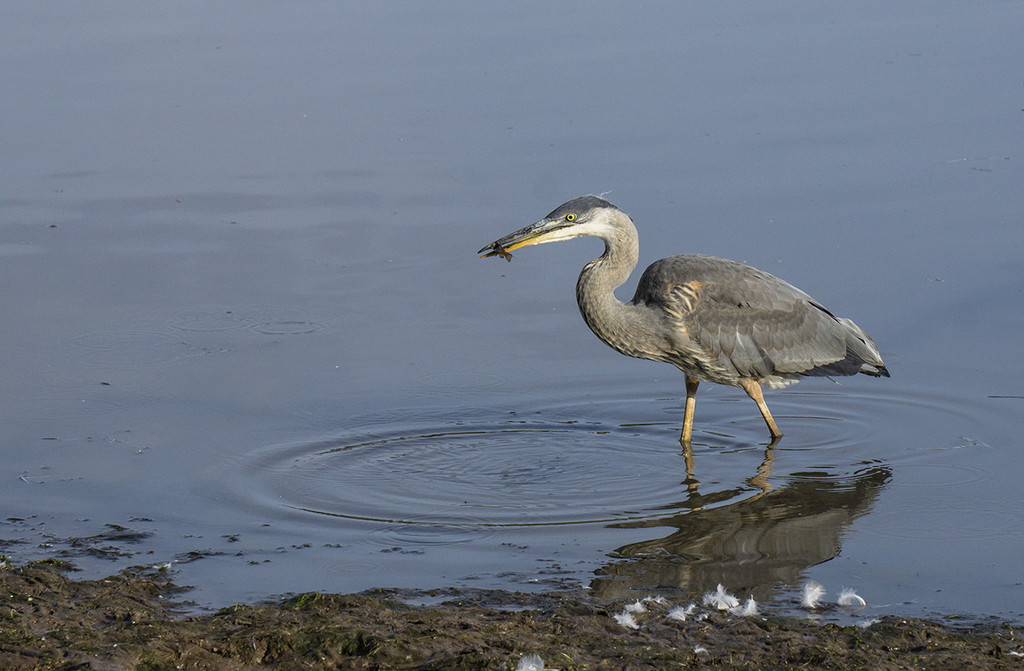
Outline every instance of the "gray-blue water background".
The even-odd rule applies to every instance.
[[[0,427],[0,539],[13,560],[65,556],[94,578],[133,564],[168,564],[198,603],[214,605],[300,590],[356,591],[372,587],[543,589],[577,583],[609,598],[666,589],[685,599],[717,584],[782,605],[806,579],[859,591],[873,614],[963,613],[1020,618],[1024,612],[1024,475],[1021,340],[1024,323],[1024,47],[1021,3],[252,3],[10,2],[0,11]],[[574,305],[574,277],[602,246],[591,239],[520,250],[512,263],[477,259],[476,249],[585,193],[604,193],[638,222],[642,265],[672,253],[703,252],[749,262],[795,284],[875,337],[893,378],[813,379],[767,398],[786,436],[772,453],[757,409],[739,390],[705,385],[698,398],[691,473],[677,443],[684,379],[673,367],[621,357],[589,334]]]

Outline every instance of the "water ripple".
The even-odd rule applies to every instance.
[[[657,442],[637,440],[634,434],[601,432],[584,423],[513,419],[502,423],[423,421],[360,433],[354,432],[324,440],[273,446],[261,452],[250,464],[247,479],[256,479],[265,501],[313,514],[396,525],[394,533],[408,535],[420,527],[430,527],[456,538],[468,529],[504,527],[615,522],[652,515],[645,513],[679,490],[682,464],[677,455]],[[677,470],[664,468],[675,460]],[[628,450],[628,465],[621,454]]]
[[[924,445],[907,439],[915,425],[949,422],[954,427],[992,420],[993,405],[985,399],[971,400],[933,393],[913,394],[892,387],[866,390],[782,392],[769,401],[786,436],[774,450],[766,450],[767,432],[753,404],[741,394],[723,390],[699,398],[692,461],[685,458],[677,444],[681,398],[654,398],[642,391],[625,397],[599,391],[567,403],[564,393],[555,398],[502,399],[505,408],[388,411],[317,429],[316,438],[271,445],[249,455],[234,480],[248,506],[258,506],[271,518],[296,514],[374,524],[375,542],[407,546],[460,543],[508,528],[655,522],[695,507],[728,505],[804,477],[837,482],[869,464],[888,464],[895,472],[894,486],[946,488],[983,483],[991,474],[968,464],[936,462],[936,451],[962,447],[962,439]]]

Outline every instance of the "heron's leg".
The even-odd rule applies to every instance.
[[[680,440],[680,444],[688,447],[691,441],[695,401],[699,380],[686,376],[685,380],[686,396],[683,425]]]
[[[783,435],[776,424],[763,398],[761,387],[756,381],[748,379],[742,379],[738,382],[744,390],[756,403],[768,427],[773,439],[772,445]]]

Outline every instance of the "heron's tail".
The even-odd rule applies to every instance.
[[[831,363],[819,365],[801,374],[807,376],[848,376],[860,373],[877,377],[889,377],[889,373],[873,340],[859,327],[849,319],[841,318],[835,318],[842,328],[842,332],[845,337],[846,351],[845,357]]]
[[[874,342],[868,334],[851,320],[839,317],[838,321],[845,327],[847,336],[847,355],[846,359],[855,364],[859,361],[860,369],[853,371],[877,377],[890,377],[889,373]]]

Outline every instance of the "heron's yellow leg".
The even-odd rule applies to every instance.
[[[760,385],[755,381],[748,379],[740,379],[740,385],[744,390],[756,403],[768,427],[773,439],[773,444],[783,435],[776,424],[764,400]]]
[[[683,425],[679,443],[684,446],[688,446],[691,440],[695,403],[695,399],[699,382],[699,380],[686,376],[685,384],[686,392],[686,396]]]

